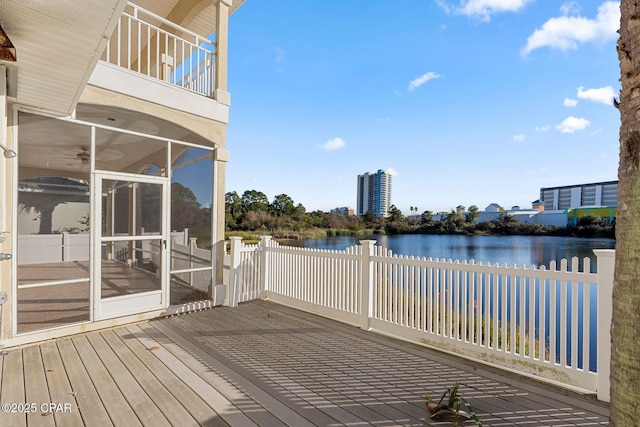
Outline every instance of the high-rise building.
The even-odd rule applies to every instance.
[[[357,215],[361,216],[370,211],[378,217],[387,217],[389,211],[391,196],[391,180],[392,176],[381,169],[374,173],[366,173],[362,175],[358,175],[357,186]]]

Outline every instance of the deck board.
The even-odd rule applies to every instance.
[[[50,403],[58,405],[67,405],[72,410],[65,412],[63,406],[62,410],[53,408],[50,410],[41,412],[41,417],[53,416],[57,424],[64,422],[65,426],[84,426],[82,419],[78,411],[73,392],[69,383],[65,368],[60,356],[56,343],[51,341],[40,345],[40,349],[50,397]],[[48,402],[37,402],[41,405]],[[69,369],[74,369],[70,365]]]
[[[216,366],[216,370],[223,372],[237,385],[241,387],[244,394],[250,396],[270,413],[286,425],[307,426],[325,425],[336,422],[334,418],[329,418],[310,408],[298,414],[290,406],[273,396],[269,390],[263,387],[253,378],[247,379],[233,366],[222,365],[215,355],[215,350],[210,347],[203,348],[185,338],[183,329],[178,326],[182,319],[176,318],[169,322],[158,322],[153,326],[171,339],[180,342],[181,347],[188,348],[190,352],[197,354],[198,358]],[[241,408],[246,409],[247,402],[242,402]],[[250,414],[255,413],[251,410]]]
[[[83,419],[85,425],[96,426],[108,426],[112,425],[111,420],[87,371],[71,339],[64,339],[57,342],[60,354],[66,366],[73,367],[67,370],[67,374],[75,397],[78,410]]]
[[[31,374],[25,376],[25,397],[26,402],[52,402],[47,384],[47,380],[39,346],[32,346],[23,349],[23,361],[24,371]],[[53,416],[43,416],[40,412],[40,408],[36,408],[39,410],[27,413],[27,423],[33,426],[36,422],[42,426],[55,426],[55,421]]]
[[[461,392],[486,426],[600,426],[608,424],[609,406],[585,396],[450,356],[432,349],[406,343],[266,301],[253,301],[234,308],[217,308],[75,336],[9,350],[8,354],[0,357],[0,402],[70,402],[73,406],[73,412],[29,415],[29,425],[117,425],[201,425],[218,427],[241,426],[420,426],[451,426],[451,420],[431,420],[425,406],[425,393],[437,400],[444,390],[459,381]],[[27,415],[0,413],[0,426],[27,426]]]
[[[101,333],[96,334],[89,334],[88,339],[91,344],[121,392],[143,425],[148,426],[168,426],[170,425],[165,417],[152,400],[140,386],[133,376],[129,369],[119,358],[115,352],[104,339]]]
[[[122,340],[112,330],[101,333],[101,336],[110,347],[119,357],[123,365],[132,375],[139,385],[162,413],[170,425],[194,425],[195,421],[179,402],[176,402],[174,397],[153,374],[138,358],[136,354],[122,342]]]
[[[95,352],[88,339],[88,335],[82,335],[73,338],[73,342],[84,365],[95,386],[96,391],[105,409],[114,425],[140,426],[141,424],[135,413],[111,377],[108,371],[100,359]]]
[[[140,338],[143,343],[147,343],[151,347],[158,347],[153,353],[170,369],[184,380],[188,382],[191,388],[213,408],[213,413],[212,422],[216,422],[216,426],[221,420],[231,426],[239,425],[254,426],[256,425],[231,402],[214,387],[203,379],[204,370],[199,369],[198,363],[195,370],[192,362],[191,367],[184,363],[194,358],[192,354],[180,348],[177,354],[172,353],[166,348],[172,345],[169,343],[164,343],[160,346],[161,341],[156,342],[153,338],[159,338],[158,335],[150,326],[143,324],[140,328],[149,335],[150,339]]]
[[[26,403],[24,384],[22,351],[12,351],[2,357],[3,372],[0,391],[0,404]],[[26,413],[22,412],[3,412],[0,415],[0,425],[7,426],[26,426]]]
[[[154,355],[152,350],[142,345],[140,341],[136,339],[125,339],[132,337],[139,329],[138,325],[133,325],[126,328],[116,329],[115,332],[139,359],[144,366],[141,370],[145,369],[152,373],[163,386],[170,392],[172,397],[176,401],[173,403],[179,403],[190,416],[180,425],[191,425],[188,423],[192,420],[195,425],[208,423],[211,416],[211,409],[203,399],[199,396],[177,376],[172,372]]]
[[[276,426],[281,425],[293,425],[303,427],[312,427],[312,424],[280,403],[269,394],[252,386],[250,382],[239,376],[201,349],[193,345],[178,334],[165,327],[161,327],[154,322],[155,328],[162,330],[184,349],[198,358],[201,362],[194,362],[200,365],[205,362],[207,366],[214,368],[218,375],[211,375],[215,372],[210,370],[208,375],[204,375],[203,379],[215,387],[228,399],[234,400],[239,408],[260,425]],[[184,363],[197,370],[198,366],[192,366],[191,361],[182,359]],[[242,401],[243,395],[237,387],[241,387],[246,397]],[[171,346],[166,345],[167,349],[172,350]]]

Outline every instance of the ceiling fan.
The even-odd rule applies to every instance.
[[[80,160],[83,165],[85,165],[89,164],[90,156],[91,158],[88,147],[86,147],[82,146],[80,152],[76,154],[76,158]]]
[[[90,148],[86,146],[79,147],[80,151],[74,150],[63,150],[64,156],[48,158],[47,167],[60,168],[77,168],[83,166],[89,165],[91,157]],[[121,152],[111,149],[103,149],[102,154],[98,154],[97,158],[95,159],[96,163],[108,165],[113,164],[113,160],[123,157]]]

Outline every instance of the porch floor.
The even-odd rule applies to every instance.
[[[18,328],[19,333],[89,321],[90,317],[90,286],[88,282],[30,288],[18,290],[17,304]],[[139,268],[131,268],[120,262],[112,260],[102,260],[101,297],[106,298],[156,290],[160,289],[160,281],[151,273]],[[18,285],[38,283],[38,282],[89,278],[89,261],[75,261],[21,266],[18,270]],[[189,286],[183,285],[172,279],[170,283],[170,305],[178,305],[208,299],[206,293]]]
[[[575,426],[608,425],[608,405],[583,396],[516,376],[511,376],[425,348],[392,339],[266,301],[252,301],[235,308],[218,308],[135,324],[9,350],[0,360],[0,400],[2,404],[1,426],[46,425],[73,426],[133,425],[282,426],[398,426],[451,425],[451,421],[431,421],[425,407],[425,393],[435,398],[456,382],[460,382],[462,395],[473,406],[484,426]],[[26,414],[5,412],[7,403],[34,403],[35,412]],[[49,402],[61,405],[49,408]]]

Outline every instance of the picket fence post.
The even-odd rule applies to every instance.
[[[69,261],[71,260],[69,255],[70,245],[70,236],[68,232],[63,232],[62,235],[62,261]]]
[[[227,290],[227,294],[224,305],[231,307],[237,307],[238,303],[236,288],[239,286],[238,281],[238,269],[240,265],[241,253],[242,237],[233,236],[230,237],[231,243],[230,261],[229,282]]]
[[[268,261],[269,259],[268,254],[271,243],[272,236],[261,236],[260,251],[260,268],[261,266],[260,275],[261,292],[263,298],[268,298],[269,285],[268,281],[269,275],[269,270],[268,272],[269,265]]]
[[[195,251],[197,247],[197,238],[193,237],[189,239],[189,269],[193,269],[194,268],[194,264],[193,262]],[[194,273],[192,270],[189,274],[189,282],[190,286],[194,286]]]
[[[603,401],[610,402],[610,372],[611,350],[611,328],[613,308],[612,303],[612,295],[615,265],[615,250],[609,249],[600,249],[593,251],[597,258],[598,291],[597,332],[598,341],[597,344],[597,373],[598,377],[597,392],[597,399]]]
[[[375,240],[362,240],[360,242],[362,246],[361,263],[360,300],[360,314],[361,318],[360,323],[360,328],[364,330],[371,330],[370,320],[373,315],[373,295],[374,273],[374,266],[371,258],[373,257],[375,248],[374,246],[376,242]]]

